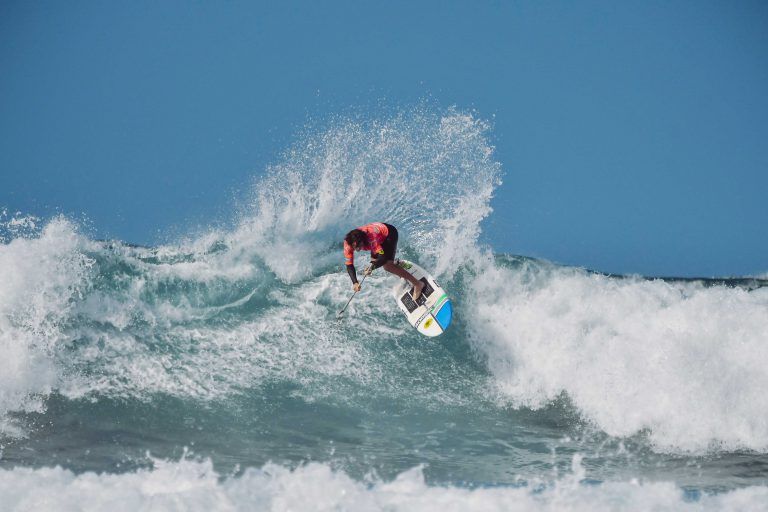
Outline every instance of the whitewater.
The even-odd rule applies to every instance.
[[[468,112],[421,107],[382,117],[346,116],[301,131],[273,165],[253,178],[249,194],[232,205],[232,219],[154,248],[90,236],[87,227],[63,215],[46,219],[0,210],[0,492],[0,510],[638,510],[767,510],[768,500],[768,281],[765,276],[694,280],[610,275],[518,255],[497,253],[482,235],[483,221],[493,216],[492,199],[499,187],[515,185],[494,156],[489,123]],[[372,221],[390,222],[401,232],[398,254],[431,269],[454,301],[454,324],[441,338],[423,338],[408,325],[389,295],[396,278],[379,271],[369,278],[340,323],[335,314],[352,293],[341,252],[342,237],[350,228]]]

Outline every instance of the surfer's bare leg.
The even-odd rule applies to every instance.
[[[414,276],[404,269],[394,264],[392,260],[388,261],[382,266],[385,270],[406,280],[413,285],[414,289],[413,294],[413,299],[416,300],[420,297],[424,284],[424,283],[416,279]]]

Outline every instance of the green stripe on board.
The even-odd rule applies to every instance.
[[[430,313],[435,312],[433,311],[439,310],[443,303],[447,301],[449,299],[448,298],[447,294],[443,294],[438,300],[434,306],[430,309]]]

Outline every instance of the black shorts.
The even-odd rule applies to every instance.
[[[389,224],[384,223],[388,230],[388,235],[384,242],[382,243],[382,247],[384,251],[385,260],[387,261],[394,260],[397,247],[398,239],[398,233],[397,229],[393,226]]]

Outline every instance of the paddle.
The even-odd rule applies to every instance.
[[[359,290],[354,292],[345,305],[337,314],[337,320],[341,320],[343,314]],[[366,267],[363,278],[360,282],[361,287],[366,278],[370,273],[373,269],[369,266],[370,267]],[[369,269],[371,269],[370,271],[369,273]]]

